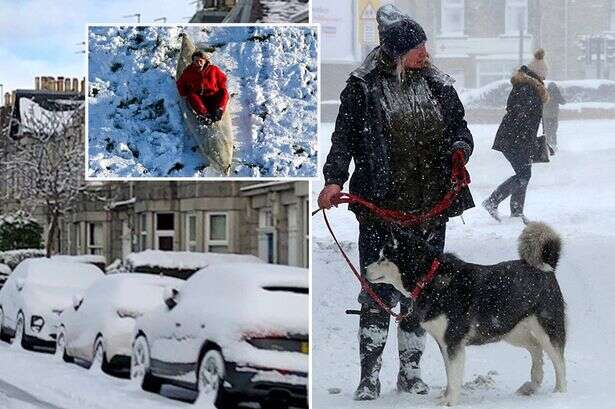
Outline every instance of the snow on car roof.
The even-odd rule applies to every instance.
[[[181,287],[185,281],[171,277],[138,273],[117,273],[119,274],[106,275],[95,283],[88,291],[88,296],[91,296],[104,299],[106,303],[113,303],[135,308],[139,310],[144,306],[155,306],[163,302],[162,294],[166,287],[182,288]]]
[[[196,270],[203,268],[210,265],[236,262],[259,263],[265,263],[258,257],[251,255],[220,253],[177,252],[162,251],[158,250],[147,250],[142,252],[129,254],[126,259],[126,264],[133,269],[141,266],[167,268],[167,269]]]
[[[101,255],[55,255],[51,257],[51,260],[61,262],[74,262],[81,263],[102,264],[102,265],[106,264],[106,258]]]
[[[25,259],[15,270],[24,271],[28,280],[45,285],[70,284],[70,286],[79,287],[89,286],[92,282],[105,275],[100,269],[92,264],[69,262],[60,262],[45,258]]]
[[[308,288],[308,270],[304,268],[289,266],[264,263],[258,264],[238,262],[240,263],[230,263],[210,266],[202,269],[189,281],[191,286],[198,285],[202,282],[209,287],[213,274],[221,277],[228,282],[232,282],[234,286],[269,288],[275,287]]]

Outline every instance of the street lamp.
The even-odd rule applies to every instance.
[[[126,18],[137,17],[137,23],[140,23],[141,21],[141,15],[140,13],[136,13],[134,14],[123,16],[123,18]]]

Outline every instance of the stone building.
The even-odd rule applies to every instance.
[[[90,183],[89,190],[93,199],[84,199],[64,218],[61,241],[61,252],[65,254],[93,254],[104,255],[108,261],[122,259],[132,252],[150,249],[174,251],[186,251],[252,254],[272,263],[307,266],[309,259],[309,182],[239,182],[235,181],[209,182],[144,181],[140,182],[120,182]]]
[[[509,77],[514,68],[531,60],[533,50],[539,47],[545,48],[550,70],[549,78],[556,80],[595,78],[615,78],[615,0],[348,0],[336,3],[325,0],[312,0],[314,22],[322,23],[322,79],[323,120],[329,122],[334,120],[339,104],[339,95],[349,74],[378,42],[374,11],[383,4],[392,3],[421,23],[428,35],[428,46],[435,64],[456,79],[458,88],[475,88],[493,81]],[[590,38],[606,38],[600,42],[596,40],[590,45]]]

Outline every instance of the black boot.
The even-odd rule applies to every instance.
[[[380,391],[379,373],[382,365],[382,355],[388,334],[389,320],[389,315],[376,307],[371,308],[363,306],[361,310],[359,332],[359,345],[361,368],[361,377],[360,382],[354,395],[354,400],[372,400],[378,398]]]
[[[400,323],[397,334],[398,338],[399,356],[400,365],[397,383],[397,388],[399,392],[422,394],[427,394],[430,388],[421,380],[420,362],[425,346],[425,331],[414,317],[409,317]]]

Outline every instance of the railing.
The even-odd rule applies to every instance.
[[[252,17],[254,2],[257,0],[238,0],[235,5],[224,19],[223,22],[226,23],[247,23],[252,21],[251,17]]]

